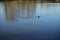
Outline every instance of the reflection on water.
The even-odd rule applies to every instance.
[[[5,8],[6,12],[5,16],[6,14],[6,19],[9,20],[13,21],[14,20],[18,19],[19,18],[26,18],[24,19],[37,18],[39,16],[44,16],[47,15],[45,16],[52,15],[58,15],[56,13],[60,14],[59,13],[59,9],[60,5],[59,3],[37,3],[29,1],[25,1],[21,2],[23,1],[16,2],[18,1],[14,1],[10,2],[5,2]],[[57,12],[57,10],[58,10],[58,11]]]
[[[7,40],[30,40],[28,39],[35,40],[33,39],[38,40],[46,40],[44,39],[48,40],[53,39],[51,40],[56,40],[60,39],[60,3],[40,3],[30,2],[26,1],[28,2],[24,2],[18,1],[20,2],[14,1],[10,2],[8,2],[0,3],[0,36],[1,34],[0,39]],[[29,20],[26,20],[27,19]]]
[[[27,1],[29,2],[22,1],[24,2],[19,2],[13,1],[15,2],[6,2],[5,6],[6,4],[6,18],[9,20],[14,20],[18,18],[26,18],[26,19],[34,17],[35,13],[35,6],[36,8],[35,2],[31,2]]]

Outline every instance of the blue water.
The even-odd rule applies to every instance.
[[[46,3],[41,4],[40,2],[40,4],[36,3],[35,5],[35,9],[34,14],[35,17],[30,18],[30,16],[27,20],[26,18],[15,17],[18,18],[12,21],[7,20],[6,17],[7,16],[8,18],[9,14],[8,17],[5,12],[5,7],[4,3],[0,3],[0,40],[60,40],[60,3],[50,3],[46,4]],[[40,16],[40,18],[37,17]],[[16,8],[16,10],[17,10],[17,9]],[[25,10],[25,12],[26,12],[26,11]],[[17,13],[18,13],[18,12],[17,11]],[[11,16],[11,15],[10,14],[10,16]]]

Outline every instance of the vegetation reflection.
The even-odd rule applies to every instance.
[[[30,1],[32,2],[28,1],[25,1],[21,2],[23,1],[16,2],[18,1],[13,1],[11,2],[5,2],[6,14],[6,19],[9,20],[16,20],[18,18],[26,18],[26,19],[34,17],[35,13],[35,9],[36,5],[35,2]]]

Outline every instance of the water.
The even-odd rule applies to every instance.
[[[19,2],[19,3],[15,1],[16,2],[12,2],[8,3],[9,2],[3,3],[1,1],[0,6],[0,39],[3,40],[59,40],[60,38],[60,3],[38,3],[30,2],[32,3],[28,2],[22,2],[24,3]],[[39,19],[38,17],[39,15]]]

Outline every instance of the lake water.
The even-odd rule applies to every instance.
[[[30,2],[32,3],[28,2],[27,3],[25,2],[21,3],[20,1],[19,3],[15,1],[16,2],[10,2],[2,3],[1,1],[0,6],[0,40],[60,40],[60,3],[40,3]]]

